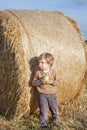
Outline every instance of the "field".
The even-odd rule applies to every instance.
[[[83,93],[79,100],[80,100],[80,105],[78,109],[74,109],[71,111],[67,111],[69,112],[65,115],[67,116],[61,116],[61,119],[58,125],[59,126],[54,126],[56,125],[52,124],[51,119],[49,119],[49,126],[50,130],[87,130],[87,88],[86,88]],[[6,116],[1,114],[0,117],[0,130],[41,130],[40,125],[39,119],[39,115],[37,114],[31,115],[29,118],[28,114],[23,117],[20,119],[13,120],[9,120],[4,117]]]

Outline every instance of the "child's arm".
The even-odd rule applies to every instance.
[[[34,76],[33,80],[32,81],[32,85],[37,87],[37,86],[41,85],[41,81],[42,80],[38,79],[38,71],[37,71]]]
[[[59,85],[60,81],[58,77],[58,76],[54,70],[53,76],[54,74],[54,80],[51,80],[51,85],[55,86],[58,85]]]

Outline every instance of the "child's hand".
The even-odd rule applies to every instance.
[[[41,85],[42,84],[42,80],[40,79],[38,79],[37,82],[38,85]]]

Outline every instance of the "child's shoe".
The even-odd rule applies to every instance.
[[[46,120],[45,122],[42,122],[41,125],[42,128],[48,128],[48,124]]]

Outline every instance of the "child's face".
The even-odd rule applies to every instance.
[[[39,68],[44,71],[48,70],[50,67],[50,66],[45,59],[41,59],[39,62]]]

